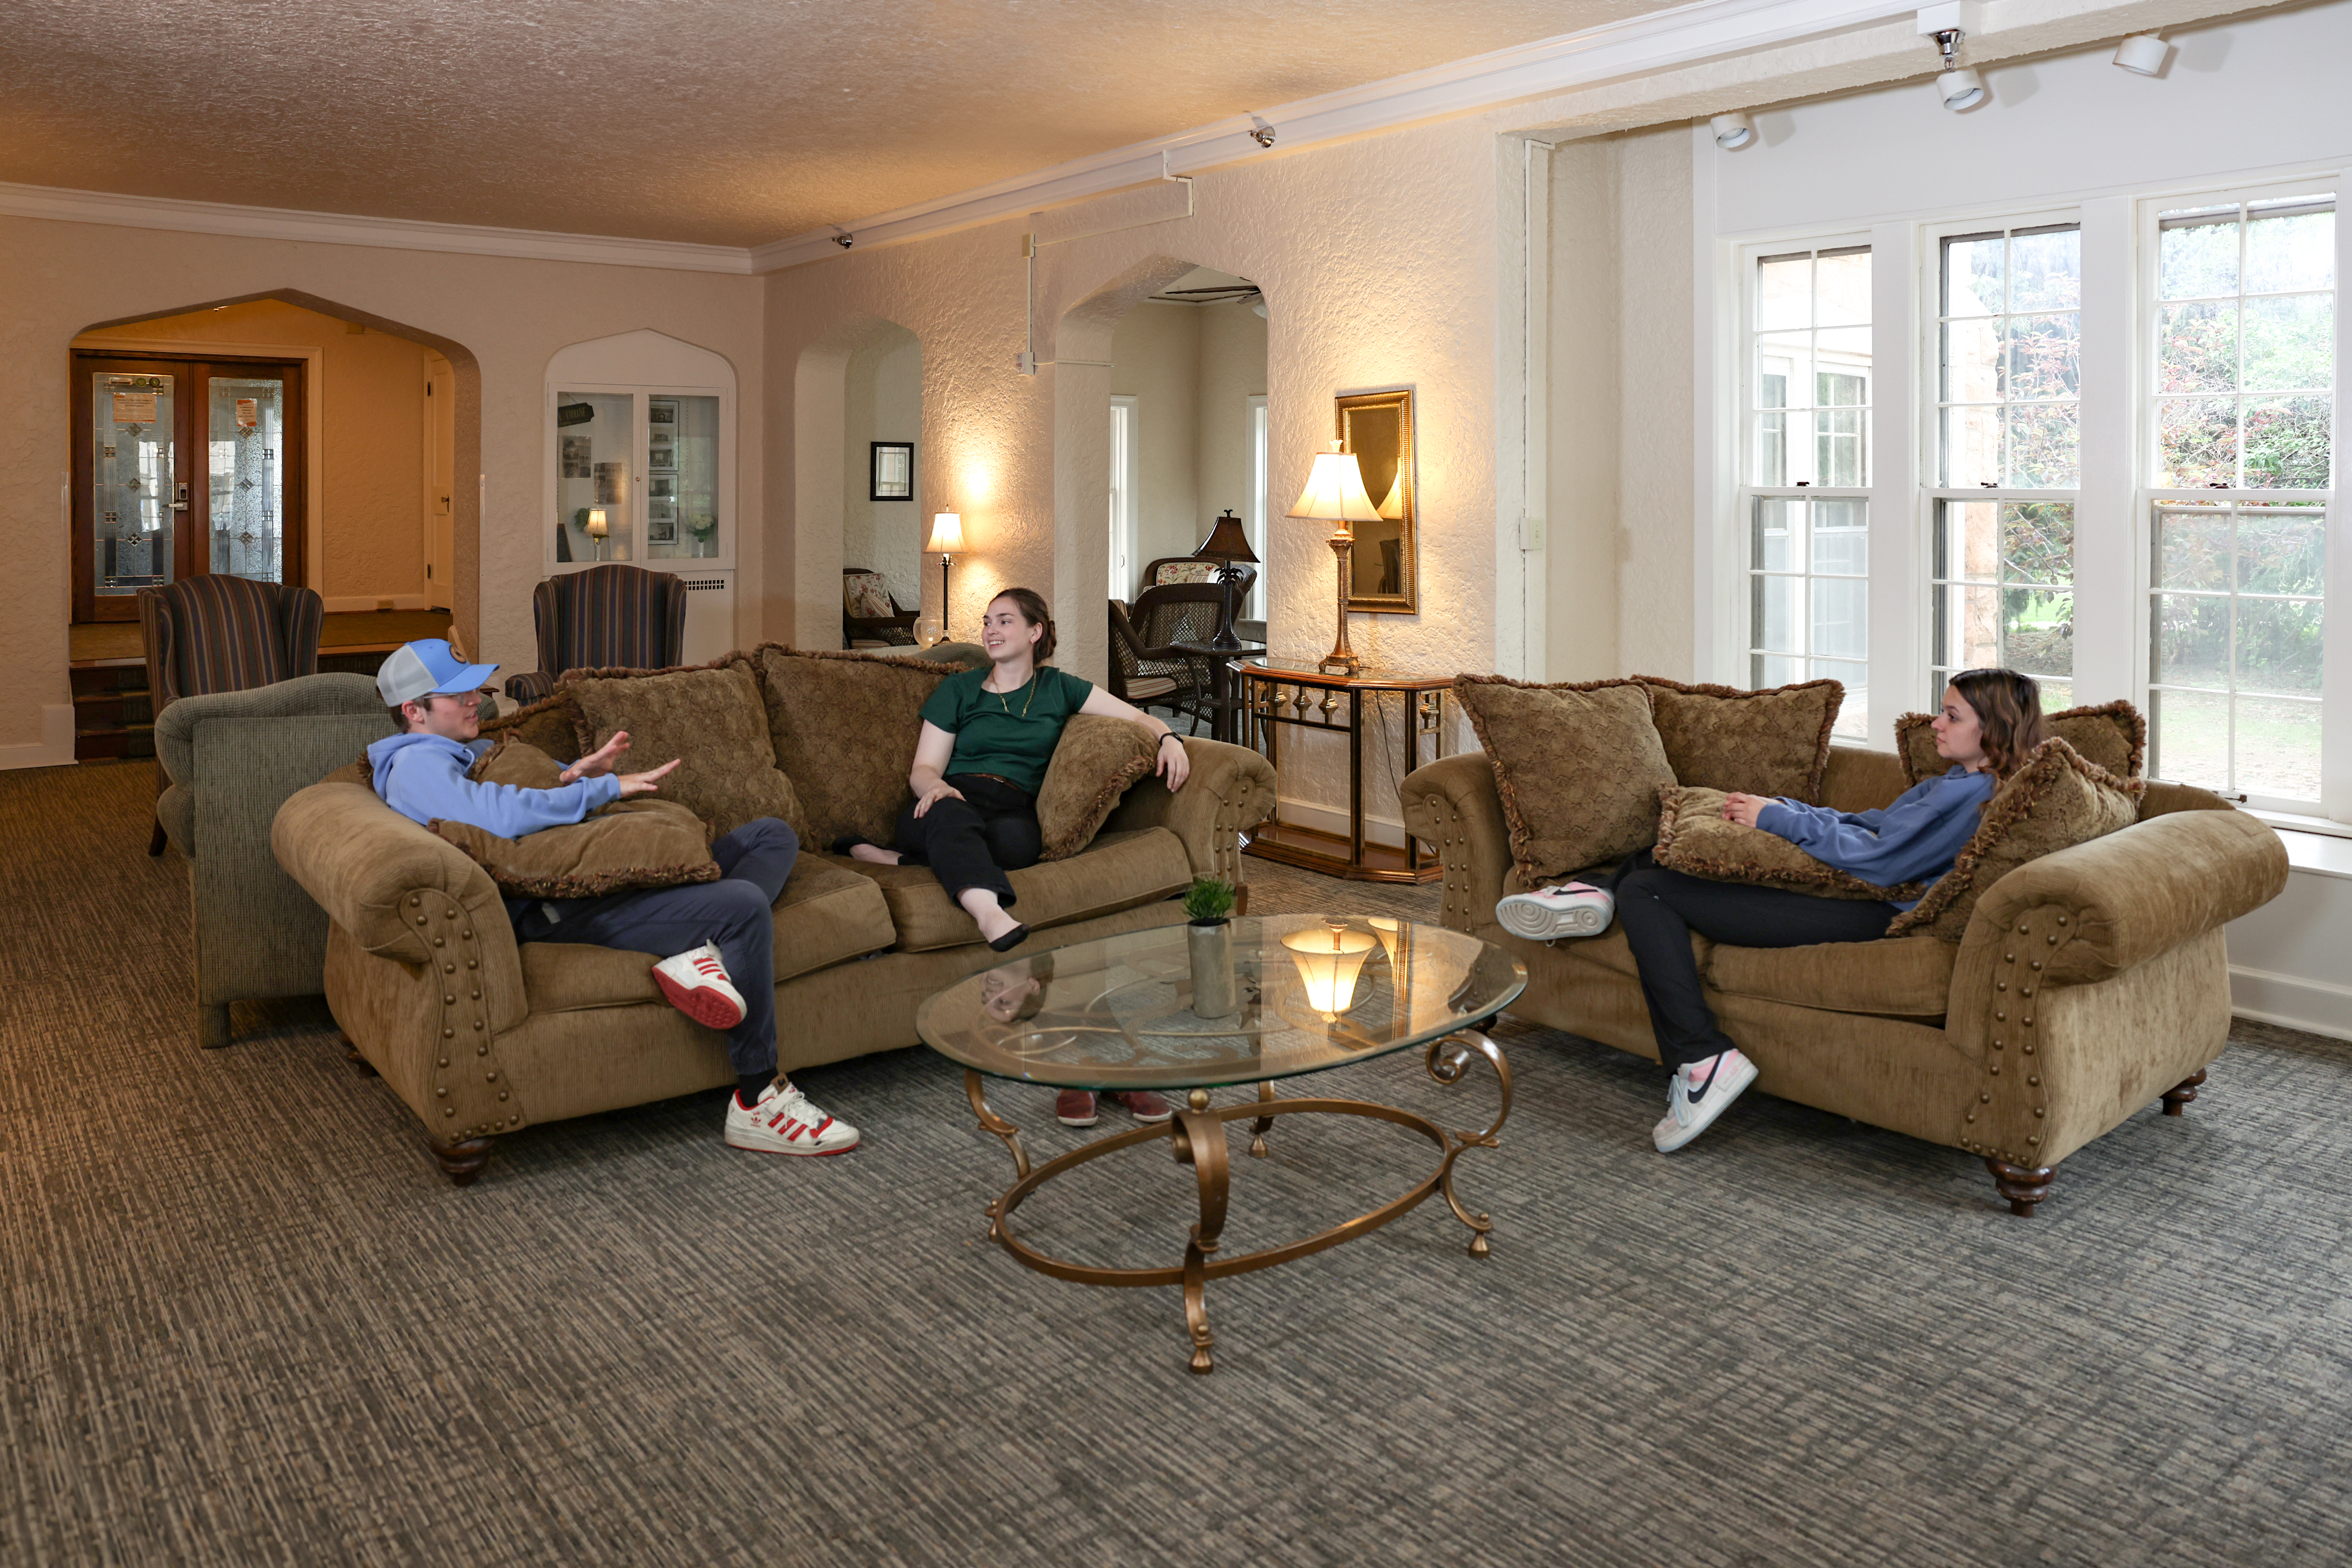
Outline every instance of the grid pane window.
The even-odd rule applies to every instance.
[[[1936,503],[1931,612],[1934,664],[1927,709],[1939,707],[1944,687],[1955,672],[1974,668],[2002,667],[2019,669],[2038,679],[2045,711],[2073,706],[2074,505],[2066,502],[1944,500]]]
[[[1847,689],[1836,729],[1840,736],[1862,736],[1867,730],[1867,647],[1868,502],[1864,499],[1755,497],[1751,502],[1750,682],[1759,688],[1823,678],[1838,679]]]
[[[1868,507],[1872,392],[1872,258],[1868,247],[1837,247],[1760,258],[1753,277],[1745,474],[1750,527],[1749,678],[1759,687],[1831,677],[1847,687],[1837,727],[1841,737],[1867,733]]]
[[[2152,534],[2149,693],[2152,740],[2151,773],[2218,790],[2315,802],[2320,794],[2320,706],[2326,510],[2322,504],[2217,500],[2210,502],[2158,502]]]
[[[1939,325],[1941,483],[1948,488],[2073,489],[2079,483],[2079,391],[2081,271],[2080,228],[2070,225],[1950,237],[1943,241]]]
[[[2330,483],[2335,324],[2334,200],[2320,195],[2168,212],[2159,216],[2155,366],[2157,398],[2154,483],[2164,489],[2326,489]]]

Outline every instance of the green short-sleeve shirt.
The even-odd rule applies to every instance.
[[[921,718],[956,737],[948,773],[989,773],[1003,778],[1035,795],[1066,721],[1077,713],[1095,689],[1091,683],[1049,666],[1038,668],[1030,681],[1013,692],[1002,694],[983,689],[989,668],[964,671],[943,679],[921,708]]]

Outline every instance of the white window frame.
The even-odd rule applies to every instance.
[[[1738,570],[1732,612],[1736,629],[1726,646],[1738,668],[1732,683],[1744,688],[1752,685],[1757,640],[1753,612],[1756,574],[1754,516],[1759,499],[1860,500],[1866,509],[1868,565],[1864,574],[1866,617],[1864,693],[1874,689],[1871,655],[1874,652],[1876,608],[1883,592],[1879,583],[1884,439],[1887,428],[1879,417],[1888,371],[1878,353],[1885,338],[1880,315],[1880,257],[1873,231],[1843,228],[1824,233],[1794,235],[1738,246],[1734,250],[1735,395],[1732,401],[1732,493]],[[1756,401],[1759,330],[1756,324],[1757,268],[1767,258],[1866,248],[1872,255],[1873,280],[1871,391],[1865,407],[1866,483],[1852,487],[1827,487],[1808,482],[1769,486],[1752,482],[1761,413]],[[1847,728],[1851,712],[1841,712],[1839,739],[1851,742],[1865,738]],[[1809,433],[1803,469],[1811,471],[1815,436]],[[1874,710],[1870,721],[1874,731],[1887,727]],[[1823,574],[1808,571],[1788,574],[1811,580]],[[1784,478],[1796,466],[1784,463]]]
[[[1112,395],[1109,399],[1109,463],[1110,487],[1107,512],[1109,598],[1128,603],[1136,593],[1138,520],[1136,501],[1139,491],[1139,467],[1135,437],[1139,425],[1139,399],[1133,395]]]
[[[2324,604],[2352,607],[2352,522],[2337,501],[2345,491],[2347,393],[2352,393],[2352,322],[2347,322],[2345,272],[2352,258],[2352,223],[2344,170],[2331,170],[2305,175],[2185,188],[2134,198],[2133,343],[2137,369],[2131,384],[2133,645],[2132,699],[2145,715],[2151,712],[2155,582],[2154,514],[2162,501],[2318,501],[2327,508]],[[2156,338],[2159,326],[2159,216],[2166,211],[2315,195],[2325,190],[2336,202],[2336,348],[2330,489],[2180,489],[2156,486],[2158,429]],[[2321,795],[2318,802],[2237,791],[2231,797],[2268,816],[2352,822],[2352,626],[2337,626],[2324,642],[2321,699]]]

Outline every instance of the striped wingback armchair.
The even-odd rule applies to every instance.
[[[687,588],[678,575],[612,563],[544,580],[534,589],[533,606],[540,669],[509,678],[505,695],[525,705],[551,694],[559,676],[567,669],[600,668],[665,668],[680,662],[685,634]]]
[[[324,611],[321,597],[313,590],[215,573],[139,591],[139,608],[152,707],[155,716],[181,698],[248,689],[317,673]],[[148,853],[160,856],[167,837],[160,817],[152,829]],[[156,773],[159,799],[170,780],[160,756]]]

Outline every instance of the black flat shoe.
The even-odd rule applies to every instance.
[[[1028,938],[1031,933],[1030,928],[1025,924],[1020,924],[998,938],[988,942],[991,950],[1001,952],[1008,951]]]
[[[829,847],[829,852],[835,856],[846,857],[850,855],[854,847],[861,845],[882,847],[865,837],[854,835],[844,835],[834,839]]]

